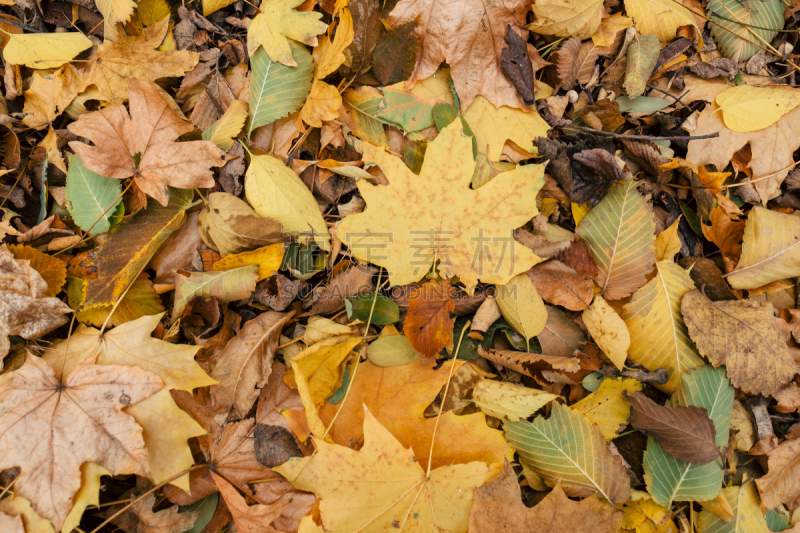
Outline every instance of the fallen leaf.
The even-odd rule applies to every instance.
[[[389,121],[401,127],[405,132],[416,132],[435,125],[433,110],[438,104],[445,104],[454,105],[453,93],[450,85],[452,81],[448,70],[442,69],[429,78],[417,82],[409,89],[403,82],[383,88],[383,99],[378,105],[378,117]]]
[[[568,38],[573,37],[583,40],[590,38],[599,28],[604,11],[602,1],[596,0],[546,0],[533,4],[532,9],[537,19],[528,28],[536,33]]]
[[[682,246],[679,234],[679,225],[681,218],[674,220],[676,221],[657,235],[655,245],[656,257],[657,261],[661,261],[666,260],[672,262]]]
[[[21,522],[24,526],[24,530],[20,530],[20,533],[24,531],[28,533],[54,533],[52,523],[34,511],[29,501],[23,497],[15,495],[0,500],[0,513],[4,516],[9,516],[21,518]]]
[[[373,72],[382,85],[388,85],[400,82],[409,78],[414,70],[419,47],[419,39],[415,33],[416,21],[411,21],[404,24],[396,25],[380,38],[374,49],[372,57],[373,63]]]
[[[744,229],[744,235],[739,262],[726,279],[734,289],[752,289],[800,274],[800,218],[755,206],[749,213]]]
[[[488,5],[476,0],[461,2],[454,0],[400,0],[388,17],[388,29],[417,20],[415,32],[419,39],[421,49],[416,67],[408,82],[413,83],[431,76],[444,60],[451,66],[455,88],[461,101],[462,109],[467,109],[479,94],[497,106],[522,107],[521,100],[513,86],[502,73],[501,65],[507,25],[524,38],[528,35],[523,28],[528,5],[524,0],[513,0],[509,3]]]
[[[69,160],[69,168],[66,187],[67,208],[72,216],[75,224],[85,231],[94,234],[101,234],[109,231],[112,219],[122,199],[122,190],[120,181],[103,176],[86,168],[78,156],[71,156]]]
[[[685,294],[681,303],[681,308],[690,336],[697,346],[699,352],[710,359],[715,366],[725,365],[727,374],[734,386],[751,393],[768,395],[776,392],[789,382],[797,371],[797,366],[789,353],[787,344],[774,318],[773,307],[770,303],[759,303],[752,300],[724,301],[713,302],[696,289]]]
[[[522,225],[538,212],[535,206],[535,195],[542,182],[543,167],[536,165],[521,166],[510,172],[500,174],[487,184],[475,191],[469,188],[475,164],[471,154],[471,139],[463,134],[459,120],[445,128],[428,147],[420,177],[413,174],[399,159],[368,143],[364,145],[364,161],[374,162],[382,166],[390,180],[390,186],[376,186],[359,180],[358,187],[368,206],[363,213],[346,216],[337,227],[337,234],[355,256],[387,268],[391,285],[402,285],[420,280],[430,269],[436,259],[440,259],[439,272],[445,277],[457,276],[469,288],[480,280],[487,283],[503,283],[537,263],[539,259],[528,248],[504,246],[513,229]],[[416,228],[425,228],[428,238],[415,233]],[[500,203],[505,206],[502,214],[493,208]],[[438,198],[434,205],[427,203],[426,198]],[[469,205],[469,211],[459,212],[463,205]],[[447,215],[460,212],[458,220]],[[408,198],[402,205],[398,203],[400,198]]]
[[[311,305],[309,313],[313,315],[327,315],[335,313],[345,308],[345,300],[361,294],[373,292],[375,288],[373,278],[377,271],[373,266],[354,265],[333,275],[328,285],[314,295],[309,301]]]
[[[565,357],[571,357],[574,353],[586,339],[585,335],[582,329],[562,311],[558,308],[551,306],[545,306],[547,313],[547,321],[544,329],[537,337],[543,353],[554,356]],[[473,326],[475,322],[473,319]]]
[[[403,332],[414,348],[422,356],[422,362],[427,363],[434,360],[439,351],[453,340],[454,318],[450,317],[456,307],[452,298],[454,290],[447,280],[440,283],[430,282],[412,290],[408,297],[409,302],[408,313],[403,328]]]
[[[561,306],[574,311],[580,311],[586,309],[592,301],[594,283],[590,276],[580,274],[559,260],[551,259],[535,266],[526,273],[532,280],[537,291],[543,300],[551,304]]]
[[[623,15],[622,13],[616,13],[608,17],[602,19],[600,26],[591,38],[596,47],[609,47],[613,45],[619,32],[624,30],[633,25],[632,19]],[[628,9],[632,9],[630,6]]]
[[[659,56],[660,48],[661,44],[655,36],[644,34],[636,37],[630,44],[627,50],[627,56],[625,80],[623,84],[623,88],[628,96],[632,98],[636,98],[642,95],[647,88],[647,84],[656,66]],[[678,5],[676,1],[673,5]]]
[[[521,493],[517,480],[517,476],[507,462],[502,472],[475,490],[473,506],[470,516],[469,531],[475,533],[501,532],[506,533],[522,533],[530,531],[534,523],[537,531],[544,533],[561,533],[567,531],[575,533],[619,533],[622,520],[622,513],[611,506],[602,502],[594,495],[577,503],[567,497],[560,485],[556,485],[553,490],[532,508],[526,507],[521,499]]]
[[[703,409],[696,407],[682,407],[670,408],[659,405],[640,392],[626,393],[622,393],[632,407],[631,425],[653,438],[664,451],[677,458],[698,465],[706,464],[720,457],[720,453],[715,444],[715,427]]]
[[[491,162],[500,161],[504,146],[507,141],[511,141],[528,153],[536,154],[536,150],[533,144],[533,139],[540,137],[546,137],[550,127],[537,113],[524,111],[505,106],[497,108],[482,96],[477,96],[464,114],[464,118],[469,125],[477,142],[478,151],[486,155]]]
[[[681,2],[663,2],[659,0],[625,0],[626,12],[633,20],[638,33],[655,35],[662,42],[669,42],[675,38],[679,27],[684,26],[697,25],[691,11]]]
[[[272,505],[255,504],[251,506],[247,502],[230,483],[226,481],[223,477],[212,472],[213,478],[230,511],[237,528],[241,533],[256,533],[277,531],[269,526],[282,514],[290,502],[285,500],[280,500]]]
[[[594,73],[596,61],[598,57],[598,51],[594,44],[587,42],[581,45],[581,40],[575,37],[564,42],[558,50],[557,72],[559,80],[561,81],[561,88],[568,89],[572,88],[577,81],[583,84],[587,84],[591,79]]]
[[[652,213],[642,197],[636,190],[636,182],[626,181],[611,189],[596,207],[589,212],[579,225],[576,232],[586,244],[592,257],[599,268],[599,274],[595,278],[606,300],[615,300],[629,296],[646,283],[646,276],[652,271],[655,260],[654,245],[654,221]]]
[[[213,264],[212,268],[217,271],[225,271],[250,265],[258,265],[258,270],[257,281],[261,281],[276,274],[282,265],[286,249],[282,243],[277,243],[250,251],[227,256]]]
[[[217,147],[226,152],[230,150],[234,143],[234,138],[237,137],[242,130],[248,115],[248,107],[247,103],[240,100],[234,100],[221,117],[203,132],[203,140],[213,142]]]
[[[547,310],[532,281],[527,275],[521,274],[511,279],[508,283],[500,286],[496,294],[496,301],[505,320],[528,341],[542,332],[546,326],[547,318]]]
[[[81,91],[86,90],[89,86],[94,85],[102,98],[114,104],[120,104],[128,99],[130,82],[134,79],[153,80],[173,76],[180,76],[189,71],[198,63],[199,54],[185,50],[157,50],[166,37],[169,27],[169,17],[165,17],[162,21],[144,29],[139,36],[120,36],[116,41],[106,40],[97,50],[90,63],[90,69],[81,86]]]
[[[137,533],[157,533],[165,531],[185,531],[191,529],[200,514],[197,510],[190,510],[180,513],[178,507],[172,507],[156,512],[152,511],[156,500],[155,495],[151,493],[131,505],[129,512],[135,515],[138,520],[136,527]],[[136,497],[136,492],[130,494],[131,497]]]
[[[365,445],[358,451],[319,440],[315,442],[318,451],[314,457],[292,459],[275,469],[299,489],[316,493],[321,499],[320,510],[325,529],[334,530],[344,527],[357,527],[364,532],[382,532],[397,528],[418,531],[432,527],[462,533],[468,530],[474,488],[480,486],[491,474],[490,468],[483,463],[475,462],[437,467],[426,474],[412,450],[407,449],[365,408],[363,427]],[[379,481],[366,482],[377,477]]]
[[[705,509],[698,515],[697,530],[701,533],[731,530],[743,533],[767,533],[772,531],[767,522],[761,508],[757,491],[753,483],[744,481],[742,486],[733,486],[722,489],[721,493],[733,512],[734,521],[726,521],[710,510]]]
[[[19,335],[26,339],[36,339],[66,323],[69,318],[64,315],[73,311],[59,299],[45,296],[50,290],[47,282],[31,265],[29,259],[17,259],[5,244],[0,249],[0,262],[2,262],[2,275],[0,275],[0,355],[4,356],[8,353],[10,346],[8,335]]]
[[[66,281],[66,264],[58,258],[46,254],[28,245],[8,245],[7,248],[17,260],[27,260],[30,267],[37,272],[47,284],[47,288],[41,296],[52,297],[58,294]]]
[[[8,63],[16,65],[24,65],[33,69],[55,69],[70,61],[83,51],[91,47],[92,43],[83,33],[77,32],[59,33],[8,34],[8,40],[3,49],[3,57]]]
[[[542,371],[558,370],[568,373],[572,373],[577,372],[580,368],[580,362],[576,357],[556,356],[541,354],[537,354],[507,350],[485,350],[479,346],[478,351],[479,355],[497,364],[513,370],[518,373],[532,377],[540,375]]]
[[[491,464],[500,464],[511,457],[511,450],[505,442],[500,432],[487,426],[483,414],[479,413],[457,416],[451,412],[444,412],[439,417],[425,418],[423,414],[428,406],[433,402],[446,382],[451,363],[446,363],[436,370],[415,361],[409,364],[387,368],[382,368],[368,361],[361,363],[357,372],[351,383],[349,396],[330,431],[330,435],[337,444],[353,447],[362,443],[365,437],[360,428],[364,421],[363,403],[383,426],[394,434],[403,446],[412,448],[422,467],[427,469],[434,428],[438,422],[431,460],[431,468],[460,463],[479,461]],[[327,404],[320,411],[321,419],[328,425],[339,408],[338,404]],[[380,383],[381,387],[375,387],[374,383]]]
[[[710,0],[707,7],[711,33],[726,57],[737,62],[746,61],[760,50],[760,44],[771,41],[783,26],[781,18],[783,8],[781,3],[775,0],[768,0],[763,3],[758,10],[752,8],[751,3],[747,0],[743,3],[732,2],[728,0]]]
[[[277,243],[284,240],[282,226],[273,219],[261,217],[245,202],[228,193],[216,192],[208,196],[208,204],[200,213],[197,218],[197,226],[201,236],[206,244],[219,251],[223,257],[249,249]]]
[[[140,190],[160,202],[162,206],[167,206],[169,199],[169,186],[181,188],[210,187],[214,184],[211,167],[222,166],[225,161],[224,152],[209,141],[192,141],[176,143],[178,137],[193,130],[193,126],[180,118],[169,106],[154,83],[137,78],[130,80],[130,116],[122,104],[113,105],[98,111],[84,115],[77,121],[69,125],[68,129],[74,134],[92,140],[94,147],[74,140],[69,145],[78,155],[86,168],[107,177],[122,179],[132,177]]]
[[[718,206],[711,211],[709,215],[709,219],[711,226],[702,225],[702,230],[705,237],[719,247],[722,254],[726,270],[729,272],[735,268],[742,252],[742,241],[746,223],[731,219],[722,208]]]
[[[5,513],[0,513],[0,526],[2,530],[11,533],[25,533],[23,522],[21,516],[12,516]]]
[[[670,375],[666,384],[659,387],[666,392],[674,392],[678,387],[683,374],[704,364],[695,346],[691,341],[681,309],[682,298],[695,287],[694,282],[686,271],[670,261],[660,261],[656,263],[655,277],[637,291],[623,308],[622,316],[630,335],[631,341],[628,351],[631,361],[642,365],[652,372],[664,367]]]
[[[628,500],[630,493],[630,481],[621,457],[612,455],[599,429],[593,425],[582,415],[556,403],[552,409],[550,418],[546,420],[539,415],[532,423],[524,420],[505,424],[504,431],[509,443],[519,454],[522,461],[544,478],[549,486],[559,484],[566,494],[577,497],[586,497],[596,494],[614,503],[621,503]]]
[[[26,115],[23,119],[23,123],[30,127],[37,129],[52,125],[53,121],[70,105],[73,99],[77,96],[79,87],[82,81],[82,73],[70,65],[66,65],[49,76],[45,76],[37,72],[32,76],[29,89],[24,92],[25,100],[23,111]]]
[[[582,414],[590,421],[598,426],[604,438],[609,441],[617,437],[620,432],[627,426],[630,415],[631,406],[622,395],[625,391],[633,393],[642,389],[641,383],[633,379],[615,378],[617,379],[604,379],[597,390],[580,401],[573,404],[570,409]]]
[[[225,347],[217,358],[212,377],[220,383],[211,386],[212,404],[216,411],[226,414],[232,407],[238,416],[243,417],[249,412],[259,393],[259,389],[263,387],[270,376],[274,351],[278,346],[281,329],[291,317],[292,313],[279,313],[271,311],[262,314],[244,324],[241,330]]]
[[[208,435],[198,437],[198,441],[208,463],[214,467],[214,472],[250,495],[252,494],[248,486],[249,482],[256,480],[268,480],[278,478],[277,474],[261,464],[257,459],[254,446],[255,440],[251,437],[255,427],[255,419],[249,418],[238,422],[227,423],[222,427],[217,427]]]
[[[559,396],[535,389],[528,388],[523,386],[505,382],[483,379],[475,385],[472,395],[474,403],[486,414],[498,418],[504,418],[513,422],[529,417],[548,403],[558,398]]]
[[[186,305],[194,298],[200,296],[208,298],[214,297],[223,302],[227,302],[239,300],[249,297],[256,288],[256,283],[258,275],[258,268],[255,264],[220,272],[201,273],[197,272],[188,275],[177,275],[173,310],[171,317],[173,322],[179,318]]]
[[[253,57],[260,45],[263,47],[271,61],[281,63],[287,66],[298,66],[293,57],[289,39],[313,46],[318,44],[317,36],[325,32],[328,25],[320,21],[322,14],[313,11],[299,12],[294,9],[302,4],[302,0],[269,0],[259,5],[259,12],[247,28],[247,41],[248,55]]]
[[[729,88],[719,93],[715,99],[717,110],[721,115],[724,123],[727,128],[735,132],[751,132],[766,128],[774,124],[800,104],[800,92],[785,88],[754,87],[747,85],[742,85]]]
[[[622,369],[628,357],[628,352],[631,342],[631,337],[625,323],[611,306],[605,300],[599,293],[594,299],[592,306],[582,312],[582,318],[587,329],[594,340],[603,352],[614,364],[618,369]]]
[[[36,511],[60,528],[72,506],[72,498],[80,486],[80,465],[85,462],[97,462],[115,475],[130,473],[147,476],[147,454],[140,428],[131,416],[121,410],[154,394],[163,386],[161,380],[153,374],[135,367],[105,366],[84,363],[60,381],[47,363],[33,356],[28,356],[20,369],[0,376],[0,442],[7,451],[0,462],[0,468],[20,467],[22,471],[15,484],[16,492],[31,501]]]

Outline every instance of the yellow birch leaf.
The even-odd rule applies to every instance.
[[[557,395],[515,384],[493,380],[483,379],[474,386],[472,397],[474,402],[485,414],[499,418],[505,418],[511,421],[516,421],[530,416],[551,401],[560,397]]]
[[[602,0],[541,0],[534,3],[532,9],[537,18],[533,24],[528,25],[528,29],[542,35],[551,35],[559,37],[577,37],[582,40],[590,38],[599,28],[604,11]]]
[[[746,533],[772,533],[761,509],[761,503],[754,483],[750,482],[740,486],[733,486],[725,488],[721,491],[734,513],[734,523],[727,522],[709,510],[703,510],[698,517],[697,528],[698,533],[725,533],[729,532]]]
[[[538,137],[546,137],[550,126],[534,111],[527,112],[505,106],[497,108],[482,96],[477,96],[464,114],[464,118],[469,125],[476,138],[478,151],[484,154],[493,162],[499,161],[506,141],[511,141],[528,153],[534,155],[538,153],[532,142]]]
[[[590,37],[596,47],[609,47],[613,45],[618,32],[624,30],[633,25],[633,21],[621,13],[617,13],[606,18],[602,19],[600,26],[596,32]]]
[[[496,301],[503,316],[510,325],[527,340],[538,335],[544,330],[548,315],[547,310],[530,277],[523,273],[513,278],[507,283],[499,287],[496,296]]]
[[[203,435],[207,433],[195,420],[176,405],[168,389],[164,388],[154,395],[127,408],[126,411],[135,418],[137,423],[143,428],[143,438],[148,451],[150,473],[154,483],[159,484],[188,469],[195,463],[187,441],[191,438]],[[170,483],[186,491],[190,488],[189,473],[170,481]]]
[[[69,32],[65,33],[41,33],[19,34],[7,34],[8,41],[3,51],[3,56],[8,63],[15,65],[23,65],[33,69],[55,69],[69,62],[82,52],[92,46],[92,42],[83,34],[79,32]]]
[[[271,61],[278,62],[288,66],[297,66],[291,51],[288,39],[292,39],[311,46],[318,46],[317,36],[325,32],[327,28],[326,24],[320,21],[322,13],[311,11],[299,12],[294,9],[302,4],[304,0],[267,0],[259,5],[259,12],[249,25],[247,31],[247,39],[248,55],[252,56],[259,46],[263,47]],[[208,11],[204,4],[204,12]],[[209,5],[210,9],[217,5]]]
[[[571,406],[572,410],[582,414],[599,427],[604,438],[608,441],[614,439],[627,424],[629,419],[631,406],[621,395],[625,391],[632,393],[642,390],[642,385],[639,381],[629,378],[625,379],[621,378],[611,379],[604,379],[596,391]]]
[[[229,255],[214,263],[212,267],[214,271],[224,271],[251,265],[258,265],[258,282],[275,274],[279,269],[284,257],[285,249],[283,243],[277,243],[250,251],[237,254]]]
[[[666,369],[670,377],[665,385],[654,385],[667,392],[675,392],[678,388],[683,374],[704,364],[694,344],[690,339],[681,311],[681,300],[686,293],[696,287],[687,271],[670,261],[659,261],[656,265],[656,276],[636,292],[631,299],[623,308],[623,317],[631,338],[629,353],[632,361],[644,365],[650,372],[660,368]]]
[[[621,370],[628,356],[628,350],[631,342],[631,338],[625,323],[616,312],[605,300],[602,296],[598,294],[589,308],[583,311],[582,318],[587,329],[592,336],[595,342],[616,367]]]
[[[678,231],[680,220],[679,216],[672,225],[664,230],[657,236],[655,244],[656,260],[660,261],[664,260],[673,261],[675,256],[681,250],[681,243]]]
[[[325,433],[325,427],[319,416],[319,410],[334,393],[341,387],[344,372],[352,350],[362,341],[354,337],[334,337],[322,341],[305,349],[293,357],[290,362],[294,375],[294,379],[304,407],[310,430],[316,437],[321,438]]]
[[[682,26],[695,26],[696,22],[692,15],[691,11],[677,0],[625,0],[625,8],[627,13],[633,20],[637,31],[641,34],[653,34],[662,42],[668,42],[676,37],[678,28]]]
[[[719,93],[714,100],[718,108],[714,111],[721,113],[723,122],[728,129],[738,132],[749,132],[764,129],[779,121],[782,117],[800,105],[800,91],[787,88],[755,87],[748,85],[742,85],[729,88]]]
[[[73,507],[65,520],[60,533],[70,533],[79,526],[83,514],[87,507],[99,505],[99,493],[101,486],[101,476],[112,476],[111,472],[96,463],[89,462],[81,465],[81,486],[79,490],[73,498]]]
[[[474,489],[484,483],[494,472],[485,463],[477,462],[444,466],[433,469],[428,476],[412,451],[406,448],[366,409],[363,426],[364,446],[358,451],[345,447],[316,440],[317,453],[313,457],[294,458],[274,469],[292,483],[297,489],[315,493],[320,499],[320,514],[326,530],[333,531],[352,529],[367,533],[382,533],[395,530],[408,532],[439,531],[467,533]]]
[[[324,219],[316,201],[311,192],[295,173],[280,160],[268,155],[256,155],[251,158],[251,162],[246,174],[245,193],[248,200],[257,214],[263,217],[271,218],[282,224],[286,234],[300,235],[300,242],[314,242],[324,250],[330,250],[330,236]]]
[[[536,195],[543,184],[543,166],[527,165],[499,174],[477,190],[470,187],[476,164],[472,155],[472,139],[463,132],[461,122],[457,120],[444,128],[428,146],[420,174],[416,175],[398,158],[369,143],[364,144],[363,162],[379,164],[389,180],[389,185],[373,185],[361,179],[357,184],[367,206],[363,213],[346,216],[337,226],[337,234],[354,256],[387,268],[391,285],[400,285],[420,281],[438,259],[438,272],[444,277],[458,276],[468,288],[479,282],[502,284],[541,261],[530,249],[509,242],[510,233],[537,214]]]
[[[248,103],[241,100],[234,100],[222,116],[204,131],[202,136],[203,140],[207,140],[212,142],[225,152],[229,151],[233,145],[234,139],[241,131],[244,125],[248,115]]]
[[[113,365],[138,366],[159,376],[167,387],[191,392],[195,388],[212,385],[217,382],[210,378],[200,366],[195,362],[194,357],[201,347],[169,343],[149,336],[158,325],[163,314],[144,317],[124,324],[101,334],[98,329],[80,325],[68,340],[57,341],[50,350],[46,351],[43,358],[53,366],[58,376],[69,374],[81,361],[97,356],[96,364]]]

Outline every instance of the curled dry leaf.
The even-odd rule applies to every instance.
[[[261,247],[285,241],[281,224],[272,219],[259,216],[247,203],[228,193],[216,192],[208,195],[208,203],[197,217],[197,227],[201,237],[206,244],[220,252],[223,257],[249,249]]]

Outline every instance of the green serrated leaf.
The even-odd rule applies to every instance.
[[[250,60],[252,69],[249,92],[249,106],[250,122],[248,136],[257,128],[285,117],[301,108],[311,89],[314,67],[311,55],[304,46],[289,40],[293,56],[297,64],[297,67],[290,67],[278,62],[272,62],[263,47],[259,47]]]
[[[78,156],[72,155],[70,159],[69,169],[66,180],[66,189],[67,207],[75,222],[82,230],[95,234],[101,234],[107,232],[110,228],[110,220],[114,213],[114,209],[121,201],[121,180],[104,177],[86,168]]]
[[[619,458],[612,455],[599,429],[584,416],[556,403],[548,420],[539,415],[532,423],[525,420],[507,423],[504,428],[506,438],[511,446],[519,453],[521,461],[542,476],[550,487],[559,482],[569,496],[583,497],[596,494],[615,503],[627,501],[630,495],[630,481],[625,466]]]
[[[712,35],[726,57],[737,62],[747,60],[761,49],[768,46],[779,30],[783,28],[784,22],[784,6],[781,0],[709,0],[707,9],[711,22],[710,27]]]

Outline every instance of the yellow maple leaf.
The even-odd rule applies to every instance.
[[[628,14],[633,20],[637,31],[642,34],[651,34],[657,37],[661,42],[667,42],[675,38],[679,27],[692,25],[697,26],[691,11],[680,2],[671,0],[625,0],[625,7]]]
[[[318,46],[317,36],[325,32],[327,28],[326,24],[320,21],[322,14],[315,12],[299,12],[294,9],[302,4],[304,0],[267,0],[259,6],[260,13],[254,18],[248,27],[247,36],[248,55],[252,56],[259,46],[263,46],[271,61],[278,62],[288,66],[297,66],[291,51],[288,39],[292,39],[313,46]]]
[[[157,23],[144,29],[139,36],[120,36],[117,41],[106,40],[97,50],[91,63],[91,68],[81,87],[81,92],[91,85],[95,85],[103,99],[113,104],[121,104],[128,98],[129,84],[134,77],[153,81],[166,77],[181,76],[195,66],[199,60],[199,54],[186,50],[160,51],[155,49],[163,43],[169,27],[169,18],[167,17]]]
[[[40,129],[52,123],[58,115],[62,113],[77,95],[83,74],[71,65],[66,65],[51,74],[36,72],[32,76],[29,88],[24,93],[25,100],[23,110],[26,115],[23,119],[23,123],[32,128]]]
[[[444,466],[434,469],[427,475],[412,451],[406,448],[366,409],[363,427],[366,442],[360,451],[316,440],[317,452],[314,457],[294,458],[275,469],[290,481],[295,488],[316,493],[320,498],[321,517],[326,531],[336,531],[345,528],[367,533],[392,531],[419,532],[442,530],[465,533],[468,529],[474,489],[479,486],[495,472],[484,463],[476,462]]]
[[[633,21],[621,13],[617,13],[606,18],[602,19],[600,26],[596,32],[590,37],[596,47],[607,47],[612,46],[619,31],[624,30],[633,25]]]
[[[475,167],[471,138],[463,132],[461,121],[453,121],[428,146],[420,174],[416,175],[398,158],[368,143],[364,145],[364,161],[378,163],[391,183],[387,186],[376,186],[362,180],[358,182],[359,190],[367,205],[365,212],[346,217],[337,227],[337,235],[356,257],[387,268],[391,285],[402,285],[418,281],[425,276],[438,259],[438,272],[444,277],[458,276],[468,288],[481,282],[502,284],[540,262],[540,258],[524,247],[515,245],[511,233],[537,214],[536,196],[543,183],[543,165],[526,165],[498,175],[485,185],[476,190],[469,188]]]
[[[342,98],[337,88],[322,81],[326,77],[338,69],[346,61],[345,50],[352,43],[354,36],[353,21],[350,11],[346,8],[341,11],[339,24],[336,29],[336,34],[332,40],[327,37],[322,38],[319,45],[314,49],[313,56],[315,65],[314,78],[311,90],[300,112],[300,117],[308,124],[314,127],[322,127],[323,122],[332,120],[338,116],[338,110],[342,103]]]
[[[533,140],[538,137],[546,137],[550,127],[535,111],[527,112],[505,106],[497,108],[482,96],[477,96],[463,116],[476,138],[478,151],[486,155],[492,162],[499,161],[506,141],[511,141],[530,154],[538,154],[537,149],[533,145]]]

